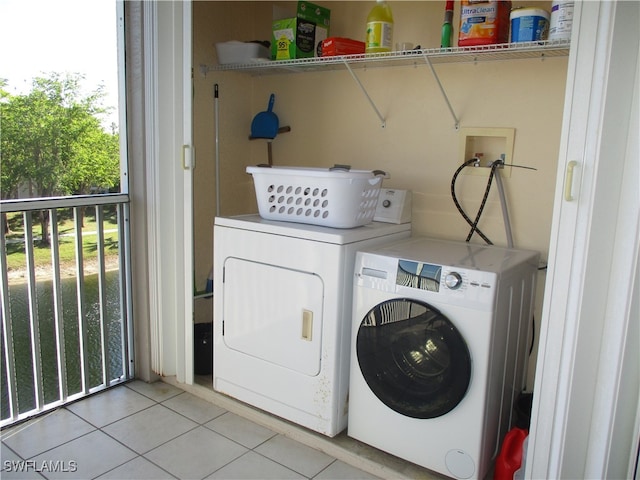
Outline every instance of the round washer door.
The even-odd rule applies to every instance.
[[[359,327],[356,340],[356,349],[358,364],[365,380],[372,391],[386,406],[403,415],[423,419],[434,418],[448,413],[464,398],[471,379],[471,360],[469,351],[464,339],[449,319],[432,306],[416,300],[403,298],[386,301],[377,305],[366,314]]]

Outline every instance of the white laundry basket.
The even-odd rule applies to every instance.
[[[253,177],[260,217],[265,219],[303,223],[339,228],[351,228],[367,224],[373,220],[382,181],[386,174],[381,171],[351,170],[349,166],[336,166],[331,168],[288,167],[266,166],[251,166],[246,169]]]

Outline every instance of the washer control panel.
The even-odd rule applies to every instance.
[[[415,296],[419,292],[423,292],[424,297],[442,300],[452,299],[458,302],[476,304],[477,302],[487,305],[493,302],[496,294],[497,274],[492,272],[485,272],[464,267],[448,266],[411,260],[398,259],[373,255],[363,257],[356,273],[357,285],[365,287],[397,294]]]
[[[443,290],[451,293],[458,292],[472,292],[476,290],[485,290],[489,291],[494,289],[497,282],[497,276],[493,273],[474,270],[457,267],[442,266],[443,272],[441,282]]]

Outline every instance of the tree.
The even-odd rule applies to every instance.
[[[82,75],[50,73],[48,77],[38,77],[33,80],[30,94],[13,96],[3,91],[3,100],[0,113],[2,132],[0,145],[2,154],[1,184],[2,198],[16,198],[18,186],[28,183],[34,191],[32,196],[41,197],[90,193],[90,188],[109,189],[119,182],[119,164],[118,135],[104,131],[99,118],[108,111],[101,103],[105,95],[102,86],[87,95],[82,94],[81,85]],[[48,215],[40,214],[40,222],[43,242],[48,244]]]
[[[0,82],[0,97],[3,101],[0,105],[0,153],[1,157],[0,180],[0,191],[2,199],[14,198],[17,194],[17,190],[20,183],[24,178],[22,170],[23,160],[18,143],[7,141],[11,138],[14,138],[20,134],[19,131],[24,121],[21,102],[11,97],[9,93],[4,90],[7,81],[3,79]]]
[[[61,181],[65,188],[75,194],[92,194],[92,189],[105,190],[117,185],[119,181],[119,135],[107,133],[94,125],[84,131],[79,139],[72,145],[72,157]]]

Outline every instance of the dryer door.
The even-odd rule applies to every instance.
[[[465,395],[471,379],[471,358],[466,342],[450,320],[433,307],[423,302],[405,298],[386,301],[377,305],[366,314],[359,327],[356,340],[356,350],[358,363],[364,378],[372,392],[388,407],[405,416],[423,419],[433,418],[446,414],[458,405]]]
[[[323,301],[324,293],[322,280],[314,274],[247,260],[230,257],[225,260],[223,288],[223,336],[225,344],[231,349],[243,354],[310,376],[318,375],[321,367]]]

